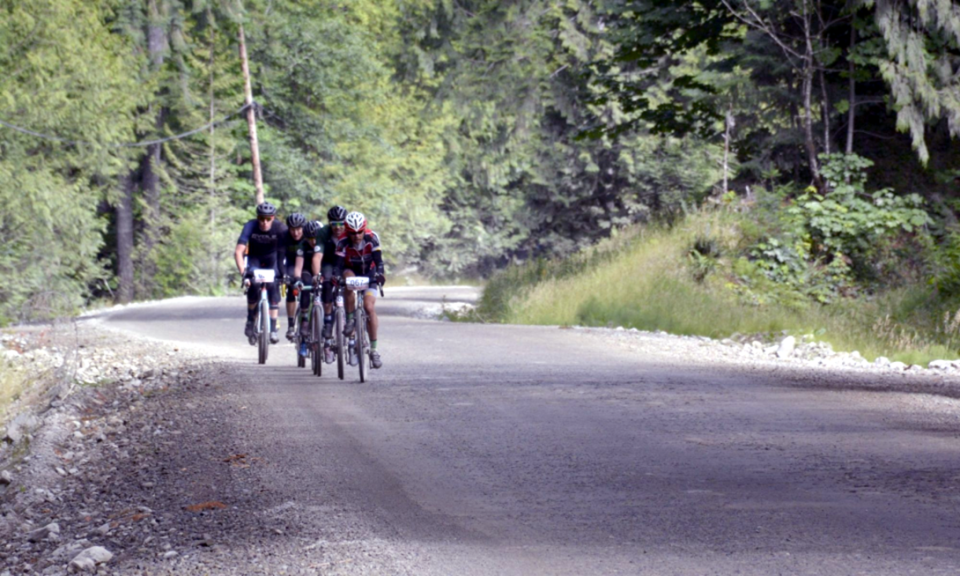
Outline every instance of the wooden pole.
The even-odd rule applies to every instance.
[[[256,191],[256,204],[264,203],[264,194],[257,135],[255,111],[252,105],[253,103],[251,82],[245,40],[244,28],[240,23],[239,30],[240,52],[245,91],[245,103],[248,107],[246,112],[248,125],[254,183]]]

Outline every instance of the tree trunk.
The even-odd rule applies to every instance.
[[[731,109],[727,111],[725,119],[724,145],[723,164],[723,192],[725,196],[729,189],[728,187],[729,177],[729,156],[731,135],[734,124],[734,119],[731,105]]]
[[[215,214],[214,210],[216,194],[216,161],[215,128],[213,124],[215,120],[215,93],[214,89],[215,77],[214,67],[215,59],[215,28],[213,24],[213,18],[212,11],[208,6],[207,11],[207,18],[210,29],[210,34],[209,41],[210,45],[208,61],[209,73],[209,85],[208,89],[210,130],[209,143],[209,152],[210,160],[208,185],[211,204],[210,209],[209,222],[212,227],[215,221]]]
[[[162,147],[161,143],[148,146],[142,165],[141,187],[144,193],[145,209],[142,216],[144,234],[143,241],[142,284],[147,292],[152,292],[156,270],[153,252],[160,239],[161,200],[159,175]],[[161,70],[168,43],[162,14],[157,5],[157,0],[148,0],[147,48],[151,66],[151,72],[155,74]],[[158,134],[161,132],[164,122],[164,110],[159,106],[155,122]]]
[[[132,301],[134,296],[134,277],[133,256],[134,246],[133,223],[133,209],[135,186],[135,172],[128,172],[121,180],[121,188],[119,201],[115,207],[116,220],[117,273],[119,285],[117,293],[117,298],[120,303],[128,303]]]
[[[803,76],[804,120],[805,145],[813,183],[818,190],[823,191],[823,183],[819,171],[817,156],[817,149],[814,138],[812,112],[812,95],[815,58],[811,34],[810,17],[808,7],[808,0],[803,0],[803,24],[805,36],[805,44],[806,48],[803,60],[804,65]]]
[[[251,149],[251,160],[253,172],[253,178],[256,191],[256,204],[264,203],[264,192],[261,172],[255,113],[253,106],[252,89],[245,40],[244,29],[242,23],[239,27],[240,54],[242,70],[244,78],[245,102],[247,106],[247,115],[249,138]]]
[[[856,97],[855,64],[852,57],[856,39],[856,28],[851,21],[850,45],[848,52],[848,79],[849,91],[848,102],[849,100],[847,130],[845,152],[848,155],[853,153],[854,137]]]
[[[819,79],[821,87],[821,99],[822,97],[821,112],[824,135],[824,151],[827,155],[831,153],[831,145],[830,110],[830,105],[825,78],[825,74],[822,68],[819,71]]]

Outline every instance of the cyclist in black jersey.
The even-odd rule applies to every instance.
[[[286,299],[286,306],[288,318],[288,329],[285,337],[292,342],[295,335],[294,317],[296,310],[296,297],[294,293],[298,283],[302,285],[305,281],[295,270],[297,254],[303,239],[303,230],[308,221],[302,213],[294,213],[287,217],[287,233],[283,238],[284,263],[283,268],[287,284]]]
[[[344,220],[347,214],[346,209],[340,206],[334,206],[327,213],[328,225],[324,226],[318,221],[313,222],[312,232],[306,231],[300,249],[297,254],[295,272],[302,269],[305,278],[308,269],[317,285],[322,284],[322,298],[324,314],[323,337],[330,338],[332,334],[332,282],[334,266],[336,261],[336,244],[344,235]]]
[[[280,300],[279,289],[279,280],[282,276],[280,268],[284,258],[282,238],[287,234],[286,226],[276,220],[276,207],[267,201],[258,205],[256,209],[257,218],[246,223],[241,232],[235,251],[235,262],[243,280],[252,279],[252,270],[259,268],[274,269],[277,275],[277,281],[271,284],[268,290],[268,298],[270,305],[271,327],[270,339],[272,343],[280,342],[277,327],[278,309]],[[254,322],[259,291],[255,285],[247,293],[248,310],[245,334],[250,340],[255,336]]]

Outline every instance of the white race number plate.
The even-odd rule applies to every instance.
[[[354,277],[350,277],[346,279],[346,285],[348,289],[353,290],[363,290],[369,287],[369,277]]]
[[[256,282],[261,283],[271,283],[275,281],[275,277],[276,271],[271,269],[255,269],[254,272],[254,278]]]

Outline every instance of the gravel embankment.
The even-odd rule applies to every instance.
[[[245,409],[244,399],[233,392],[222,363],[173,346],[124,335],[86,324],[20,331],[3,337],[7,368],[29,374],[36,384],[9,411],[14,414],[0,433],[0,576],[25,573],[54,575],[72,573],[123,574],[211,574],[350,573],[410,573],[389,543],[377,541],[358,520],[338,513],[334,507],[322,512],[264,508],[258,494],[264,491],[255,469],[264,459],[240,452],[236,424]],[[313,515],[338,542],[285,537],[289,522],[302,522],[301,514]]]

